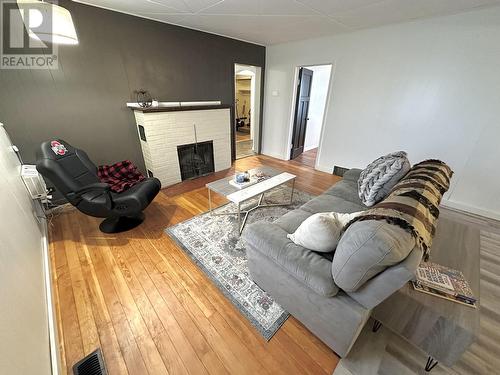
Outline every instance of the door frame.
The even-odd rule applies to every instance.
[[[321,63],[303,64],[295,66],[294,70],[291,100],[291,110],[289,116],[289,127],[284,160],[291,160],[291,147],[293,136],[294,122],[297,99],[297,88],[299,84],[299,74],[300,68],[305,68],[326,65],[331,65],[331,70],[329,79],[327,96],[325,106],[323,119],[320,132],[320,139],[318,147],[318,151],[315,163],[315,169],[319,170],[323,170],[318,163],[321,153],[324,134],[325,126],[328,116],[329,109],[332,97],[333,81],[336,66],[334,62]],[[332,169],[327,172],[331,173]]]
[[[230,113],[231,123],[231,156],[232,164],[236,159],[236,142],[235,119],[235,103],[236,97],[235,93],[236,89],[236,78],[235,65],[245,65],[260,68],[260,101],[255,104],[259,106],[259,115],[258,132],[259,136],[258,143],[258,147],[256,151],[257,154],[261,154],[262,144],[263,112],[264,105],[265,67],[254,63],[249,63],[238,61],[233,61],[231,68],[232,78],[232,91],[231,96],[232,100]],[[256,76],[257,79],[257,73]]]

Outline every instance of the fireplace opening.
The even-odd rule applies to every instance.
[[[206,141],[197,143],[183,145],[177,146],[177,149],[182,181],[206,175],[214,172],[214,164],[213,141]]]

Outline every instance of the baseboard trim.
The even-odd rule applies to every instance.
[[[494,221],[500,225],[500,213],[495,212],[460,203],[455,202],[448,200],[441,202],[442,206],[455,211],[460,211],[465,214],[472,215],[480,218]]]
[[[52,275],[50,265],[50,261],[49,242],[47,221],[45,217],[38,216],[42,234],[42,250],[44,274],[44,278],[47,310],[48,327],[50,351],[52,374],[57,375],[61,374],[60,367],[60,354],[58,348],[58,337],[57,332],[56,319],[53,302]],[[43,212],[41,205],[38,201],[37,203],[40,207],[41,212]]]
[[[262,151],[261,154],[267,156],[282,160],[286,160],[288,159],[284,158],[282,154],[279,154],[270,152],[266,152]]]
[[[326,166],[318,164],[316,164],[315,167],[315,169],[329,174],[333,174],[333,168],[330,166]]]

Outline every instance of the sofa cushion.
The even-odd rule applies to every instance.
[[[345,172],[343,176],[343,181],[352,181],[357,183],[358,180],[362,171],[361,169],[353,168]]]
[[[366,208],[361,201],[359,197],[358,190],[357,181],[347,180],[342,180],[334,185],[330,188],[323,194],[325,194],[337,197],[342,198],[359,206],[364,206],[366,210]]]
[[[411,168],[406,152],[398,151],[378,158],[368,165],[361,173],[358,182],[358,189],[359,197],[365,206],[372,206],[376,203],[385,198],[394,186]]]
[[[283,229],[287,233],[291,233],[295,232],[298,227],[302,224],[302,222],[312,215],[312,213],[308,211],[305,211],[299,208],[288,212],[277,220],[274,223]]]
[[[354,292],[367,281],[387,268],[400,262],[407,257],[416,244],[413,236],[402,228],[383,221],[367,220],[352,223],[342,236],[335,252],[332,264],[332,275],[335,282],[340,288],[347,292]]]
[[[323,296],[330,297],[336,295],[339,289],[334,282],[331,273],[331,262],[324,257],[312,251],[301,246],[296,245],[286,237],[287,233],[282,228],[275,224],[261,221],[248,225],[243,233],[243,238],[247,245],[264,256],[284,270],[294,278],[313,291]]]
[[[312,199],[301,207],[302,210],[312,213],[312,214],[320,212],[328,212],[351,213],[366,210],[365,206],[355,203],[338,196],[334,196],[329,194],[324,194]]]
[[[374,277],[359,288],[354,292],[348,292],[349,296],[368,309],[372,309],[398,290],[402,287],[409,281],[415,278],[416,270],[421,262],[423,253],[421,249],[415,246],[407,257],[402,261],[388,268]]]

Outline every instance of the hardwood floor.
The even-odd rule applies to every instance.
[[[246,132],[236,131],[236,140],[237,142],[242,141],[246,141],[251,139],[250,132]]]
[[[315,166],[317,155],[318,148],[316,148],[304,152],[297,157],[297,158],[293,159],[294,161],[305,165],[314,168]]]
[[[253,150],[253,141],[251,140],[248,140],[244,141],[240,141],[236,142],[236,159],[239,159],[244,158],[249,156],[253,156],[256,154]]]
[[[266,342],[261,336],[188,257],[163,231],[165,227],[172,225],[208,210],[208,198],[204,184],[229,174],[264,164],[297,174],[296,188],[315,194],[320,193],[338,181],[338,177],[317,171],[295,162],[285,162],[265,156],[254,156],[237,161],[233,169],[176,185],[163,190],[145,212],[146,220],[142,225],[129,232],[112,235],[103,234],[98,230],[99,219],[86,216],[71,208],[52,218],[50,232],[50,247],[51,265],[62,368],[69,374],[74,363],[100,346],[110,374],[331,374],[338,362],[338,356],[291,316],[270,341]],[[225,203],[222,197],[213,197],[217,204]]]

